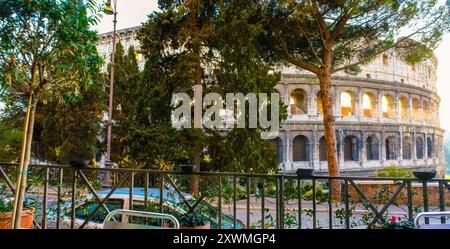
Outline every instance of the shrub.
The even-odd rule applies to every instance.
[[[409,178],[413,177],[412,170],[394,166],[390,166],[383,169],[377,171],[377,177],[394,177],[405,178]]]

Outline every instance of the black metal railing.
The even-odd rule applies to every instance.
[[[143,202],[144,209],[167,213],[174,206],[188,212],[200,213],[210,218],[217,228],[298,228],[312,228],[345,229],[374,227],[389,223],[391,215],[402,216],[411,224],[418,211],[445,211],[450,201],[446,192],[450,192],[449,180],[442,179],[422,180],[414,178],[339,177],[323,176],[302,177],[292,174],[259,174],[208,172],[185,173],[174,171],[132,169],[90,168],[77,168],[61,165],[31,165],[28,172],[30,186],[26,195],[35,198],[38,202],[34,224],[36,229],[61,228],[88,228],[91,223],[110,212],[108,200],[115,199],[119,189],[126,190],[128,209],[134,209],[136,203]],[[13,163],[0,163],[0,184],[15,193],[15,181],[18,165]],[[77,216],[77,207],[86,202],[96,204],[81,218]],[[99,194],[103,177],[108,171],[111,175],[112,186]],[[190,196],[191,178],[198,175],[199,191]],[[433,184],[433,201],[431,206],[429,200],[429,189]],[[142,188],[143,194],[138,197],[134,194],[136,188]],[[338,196],[333,195],[333,191],[339,191]],[[149,191],[160,193],[152,196]],[[440,223],[450,222],[441,218]],[[330,186],[340,186],[336,190]]]

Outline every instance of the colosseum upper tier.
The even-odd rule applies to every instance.
[[[336,119],[336,130],[337,148],[340,171],[344,174],[359,175],[373,175],[379,169],[390,166],[395,166],[414,169],[427,168],[435,168],[442,176],[444,169],[443,137],[444,132],[439,123],[439,109],[440,99],[436,91],[436,78],[437,61],[434,57],[413,65],[406,64],[394,51],[387,51],[369,64],[364,66],[358,75],[350,75],[343,72],[332,75],[332,91],[334,102],[334,112]],[[317,78],[305,71],[292,68],[281,68],[282,78],[276,88],[288,108],[288,118],[283,124],[277,138],[271,140],[271,144],[277,153],[281,169],[286,172],[292,172],[299,168],[312,168],[321,173],[327,173],[326,144],[324,133],[322,104],[320,98],[320,89]],[[140,46],[135,37],[136,28],[118,31],[118,38],[126,48],[131,45]],[[103,34],[98,47],[100,53],[108,60],[112,45],[112,34]],[[142,69],[145,60],[139,55],[139,60]]]

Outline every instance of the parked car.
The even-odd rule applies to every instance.
[[[145,197],[145,193],[143,188],[133,188],[133,208],[129,207],[129,188],[120,188],[115,190],[113,194],[108,199],[105,204],[110,211],[117,209],[129,209],[143,211],[159,212],[160,193],[160,189],[156,188],[149,188],[147,192],[147,210],[144,205]],[[91,216],[99,204],[95,197],[91,195],[86,199],[90,200],[78,205],[75,209],[75,213],[74,228],[78,228],[84,223],[87,218]],[[174,211],[180,213],[187,213],[188,208],[176,191],[163,190],[163,199],[164,211]],[[210,220],[212,230],[218,228],[218,210],[208,202],[203,200],[195,207],[199,212]],[[103,228],[103,222],[108,212],[101,206],[95,216],[90,219],[84,228],[91,229],[99,229]],[[70,211],[71,209],[70,204],[63,207],[65,214],[61,219],[60,224],[60,228],[68,230],[71,226],[71,222]],[[221,229],[229,229],[234,227],[234,217],[222,213],[222,220]],[[122,220],[120,216],[118,222],[125,222],[138,223],[149,222],[147,218],[146,222],[142,218],[132,217],[130,220],[126,219]],[[106,197],[111,190],[103,190],[96,193],[101,201]],[[192,205],[196,202],[191,195],[187,193],[183,193],[184,198]],[[48,223],[50,227],[56,227],[56,215]],[[241,221],[237,220],[236,230],[245,227]]]

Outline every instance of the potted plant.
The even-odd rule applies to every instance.
[[[190,164],[183,164],[179,165],[181,172],[186,173],[192,173],[194,170],[194,165]]]
[[[12,229],[13,208],[14,202],[14,198],[15,196],[11,193],[6,191],[0,187],[0,229]],[[23,209],[21,213],[21,229],[31,229],[33,224],[34,214],[35,207],[26,199],[23,205]]]
[[[170,212],[168,213],[172,215],[179,221],[180,225],[180,229],[210,229],[210,223],[209,219],[202,215],[194,213],[189,213],[183,214],[176,212]]]
[[[310,168],[300,168],[298,169],[297,169],[296,173],[299,178],[306,177],[312,177],[314,173],[314,169]]]
[[[414,229],[414,224],[404,219],[402,221],[401,217],[398,217],[392,216],[390,222],[386,222],[384,225],[384,229]]]
[[[433,179],[436,175],[437,174],[436,170],[432,169],[423,169],[421,170],[417,170],[413,171],[414,176],[419,179],[422,180],[429,180]]]

